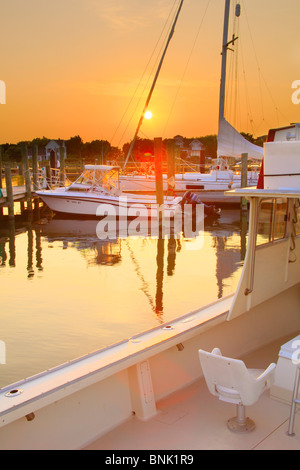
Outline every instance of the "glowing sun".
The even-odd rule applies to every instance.
[[[152,112],[148,110],[145,112],[144,118],[145,116],[145,119],[151,119],[152,117]]]

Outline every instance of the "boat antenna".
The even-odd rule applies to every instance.
[[[123,171],[126,166],[134,146],[141,126],[144,118],[145,113],[147,109],[153,93],[159,74],[169,45],[175,30],[175,27],[181,10],[184,0],[181,0],[179,7],[172,26],[166,45],[161,58],[149,93],[142,113],[133,139],[130,146],[125,162],[123,166]]]

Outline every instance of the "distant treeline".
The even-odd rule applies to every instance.
[[[67,159],[74,161],[96,161],[104,163],[108,161],[123,161],[127,154],[130,146],[130,142],[124,144],[122,148],[114,147],[106,140],[94,140],[90,142],[83,142],[81,137],[78,135],[64,141],[67,151]],[[21,149],[21,145],[25,143],[29,149],[35,145],[42,149],[46,146],[51,139],[46,137],[41,138],[36,138],[31,141],[23,141],[16,144],[5,143],[1,144],[2,152],[2,160],[7,161],[20,162],[22,158]],[[191,142],[197,139],[204,145],[203,149],[204,157],[208,157],[215,158],[217,154],[217,135],[206,135],[208,136],[188,138],[177,136],[172,139],[164,139],[163,142],[166,147],[173,144],[180,139],[182,143],[182,151],[190,146]],[[154,152],[154,141],[150,139],[137,138],[132,154],[137,161],[144,161],[151,158]],[[241,133],[246,139],[257,145],[262,146],[265,140],[264,136],[256,139],[250,134]],[[52,139],[59,142],[62,139]]]

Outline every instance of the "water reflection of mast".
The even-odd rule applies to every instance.
[[[157,255],[156,259],[157,263],[156,284],[156,298],[155,311],[156,315],[160,316],[163,312],[163,288],[164,266],[164,245],[165,241],[164,238],[159,237],[157,241]]]
[[[127,247],[134,265],[136,273],[142,282],[142,286],[141,289],[147,297],[152,310],[154,312],[161,323],[163,322],[162,313],[163,315],[163,290],[164,268],[165,239],[160,237],[157,240],[157,250],[156,263],[157,267],[156,274],[156,291],[155,300],[151,297],[149,286],[142,273],[140,267],[128,240],[126,242]],[[170,277],[174,273],[177,247],[177,241],[173,236],[168,241],[167,273]]]
[[[126,241],[126,245],[130,254],[133,263],[135,267],[135,270],[138,276],[142,283],[142,285],[141,289],[144,293],[148,299],[150,305],[153,311],[155,311],[155,303],[151,296],[149,292],[149,286],[142,273],[140,267],[132,249],[127,239]]]

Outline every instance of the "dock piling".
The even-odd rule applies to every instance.
[[[162,225],[163,206],[164,200],[163,187],[163,183],[162,160],[162,138],[154,138],[154,146],[155,166],[156,188],[156,196],[158,215],[159,225],[160,229]]]
[[[2,146],[0,146],[0,198],[2,198],[3,194],[2,195],[2,190],[1,190],[3,186],[2,183],[2,167],[3,151]],[[3,216],[3,210],[1,206],[0,209],[0,217]]]
[[[61,146],[60,149],[60,178],[59,180],[61,185],[64,185],[65,183],[65,151],[64,147]]]
[[[21,146],[22,157],[22,161],[24,170],[25,188],[26,192],[27,208],[28,211],[32,211],[32,207],[31,188],[31,182],[29,166],[28,157],[28,149],[26,143]]]
[[[175,145],[173,141],[169,141],[167,144],[167,172],[168,190],[167,194],[170,195],[174,195],[175,189]]]
[[[3,150],[1,145],[0,147],[0,190],[3,186],[2,185],[2,166],[3,154]]]
[[[8,206],[8,218],[13,220],[14,216],[14,204],[13,191],[12,184],[11,169],[10,164],[6,164],[5,167],[5,173],[6,191],[6,195]]]
[[[32,163],[33,181],[33,187],[34,191],[37,189],[39,189],[38,184],[38,147],[37,145],[33,145],[32,150]]]

